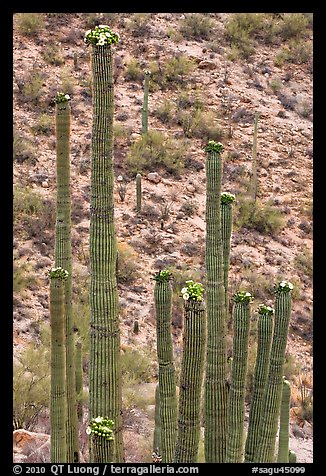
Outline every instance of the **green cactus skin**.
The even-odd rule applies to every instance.
[[[76,365],[76,372],[75,370],[76,378],[76,386],[77,408],[77,414],[79,422],[83,422],[83,405],[82,401],[83,391],[83,373],[82,350],[82,345],[81,341],[77,341],[76,344],[76,357],[75,361]]]
[[[72,260],[71,237],[71,202],[70,179],[70,123],[71,111],[69,101],[64,99],[56,102],[56,167],[57,187],[55,249],[55,266],[60,266],[67,270],[69,274],[65,284],[65,322],[66,344],[66,370],[67,400],[67,462],[74,463],[79,463],[78,425],[75,386],[75,373],[74,350],[75,346],[74,337],[74,325],[72,315]]]
[[[137,335],[138,335],[139,331],[139,321],[137,319],[134,321],[133,328],[133,333]]]
[[[65,331],[64,316],[65,312],[64,293],[65,284],[63,279],[54,277],[50,278],[50,312],[51,334],[51,383],[50,406],[51,445],[50,450],[52,463],[67,463],[67,457],[66,424],[67,416],[66,378],[65,341]]]
[[[223,248],[223,265],[224,281],[225,295],[226,317],[228,322],[229,309],[228,286],[229,273],[230,261],[230,254],[231,240],[233,217],[233,200],[224,200],[224,195],[222,192],[221,197],[221,233]]]
[[[264,402],[264,396],[266,389],[270,360],[270,356],[273,333],[274,325],[273,313],[264,312],[259,314],[258,323],[258,338],[257,353],[254,374],[252,399],[251,404],[249,417],[248,430],[245,448],[245,462],[252,463],[254,462],[254,454],[257,447],[259,431],[262,416],[261,415]]]
[[[232,362],[231,383],[229,394],[227,418],[228,426],[226,463],[243,463],[243,433],[245,409],[246,380],[248,361],[248,348],[250,325],[250,300],[241,302],[235,302],[233,311],[234,317],[233,358]]]
[[[153,441],[153,451],[156,453],[160,454],[161,448],[161,433],[160,412],[160,405],[159,388],[159,384],[157,384],[155,390],[155,423]]]
[[[207,344],[205,390],[205,459],[207,463],[221,463],[226,461],[227,407],[228,386],[227,381],[227,362],[225,341],[226,331],[226,320],[225,293],[223,277],[223,253],[220,220],[220,203],[222,168],[221,151],[212,149],[207,151],[206,168],[207,185],[206,198],[206,256],[205,256],[207,276],[206,298],[207,302]]]
[[[257,112],[255,113],[254,132],[253,138],[252,157],[252,168],[251,189],[251,195],[253,200],[256,201],[257,197],[258,180],[257,177],[257,137],[258,127],[259,113]]]
[[[161,449],[162,462],[167,463],[172,462],[177,433],[177,409],[176,386],[176,379],[175,368],[173,358],[173,347],[171,333],[171,317],[172,295],[172,287],[169,281],[156,281],[154,288],[154,295],[156,315],[157,345],[157,349],[159,369],[159,390],[160,412],[161,434]]]
[[[282,385],[282,395],[280,415],[280,426],[279,435],[278,450],[278,454],[277,463],[289,463],[289,432],[290,410],[290,401],[291,391],[290,384],[284,377]]]
[[[206,342],[206,324],[205,307],[203,301],[199,302],[189,300],[184,303],[184,319],[183,352],[180,380],[178,424],[178,432],[175,450],[174,459],[175,463],[197,463],[200,434],[201,400]]]
[[[114,202],[113,193],[114,187],[113,164],[113,124],[114,102],[113,79],[113,58],[111,45],[99,46],[91,44],[91,66],[93,78],[93,115],[92,140],[91,185],[90,224],[90,307],[91,313],[89,390],[90,398],[90,419],[99,415],[108,415],[115,423],[115,451],[114,462],[124,462],[124,454],[122,436],[122,394],[120,364],[120,334],[118,312],[118,300],[116,270],[117,258],[117,247],[114,220]],[[97,446],[90,450],[90,462],[107,462],[111,456],[111,449],[108,442],[104,441],[100,453],[96,454]]]
[[[258,463],[274,463],[275,446],[281,400],[283,371],[289,324],[291,315],[291,291],[276,292],[275,307],[275,314],[274,331],[271,351],[269,372],[261,419],[258,443],[254,457],[254,461]]]
[[[145,70],[144,75],[144,101],[142,111],[142,135],[143,135],[147,134],[148,130],[148,102],[149,84],[150,72]]]
[[[289,457],[289,462],[290,464],[294,464],[297,463],[297,459],[296,454],[293,450],[289,450],[288,459]]]
[[[138,173],[136,176],[136,192],[137,208],[137,212],[141,213],[142,199],[142,189],[141,178],[142,178],[141,174]]]

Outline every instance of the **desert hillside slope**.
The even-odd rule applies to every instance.
[[[17,427],[41,433],[49,433],[48,399],[49,331],[49,286],[47,273],[53,265],[56,186],[55,165],[55,123],[53,98],[59,90],[71,97],[71,161],[74,318],[78,335],[83,344],[84,391],[84,421],[80,429],[83,455],[87,458],[86,426],[87,416],[89,238],[90,167],[92,122],[91,74],[88,48],[83,41],[85,31],[100,23],[110,25],[121,37],[115,48],[115,118],[114,133],[115,213],[120,262],[118,272],[124,391],[124,434],[127,462],[150,461],[154,413],[154,390],[157,379],[156,340],[152,276],[158,269],[169,267],[174,275],[173,322],[176,363],[180,362],[182,330],[182,299],[178,296],[185,279],[205,280],[204,252],[205,238],[205,144],[210,138],[224,144],[223,190],[236,195],[230,269],[230,294],[241,288],[251,291],[255,297],[248,374],[252,376],[256,348],[255,303],[273,304],[273,285],[277,279],[288,279],[294,284],[293,305],[284,372],[292,384],[291,408],[291,440],[301,462],[312,461],[312,171],[313,164],[312,57],[312,14],[158,14],[41,13],[14,15],[13,83],[14,153],[13,161],[14,187],[14,355],[15,359],[14,406]],[[149,116],[150,149],[141,142],[141,117],[144,72],[150,69]],[[252,179],[252,152],[254,120],[256,111],[259,115],[257,141],[257,173],[258,195],[254,214],[252,202],[245,202]],[[142,173],[142,213],[136,213],[136,172]],[[46,460],[45,452],[30,457],[31,452],[16,457],[28,462]],[[247,399],[249,404],[251,390],[249,381]],[[139,332],[135,333],[135,320],[139,325]],[[232,342],[230,330],[229,353]]]

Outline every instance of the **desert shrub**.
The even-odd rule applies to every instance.
[[[30,343],[21,353],[16,353],[13,368],[13,415],[16,428],[23,428],[32,432],[37,425],[38,417],[42,411],[49,407],[50,377],[50,353],[49,344],[46,344],[46,339],[41,339],[41,343],[37,344],[34,342]]]
[[[312,44],[304,40],[291,40],[287,46],[282,47],[280,51],[275,55],[274,62],[275,66],[281,67],[286,63],[301,64],[305,64],[311,61],[312,57]]]
[[[127,63],[125,72],[124,74],[127,81],[135,81],[139,82],[143,80],[144,74],[144,73],[136,59],[132,59]]]
[[[21,264],[15,261],[13,268],[13,293],[20,293],[25,290],[28,289],[34,290],[39,284],[39,280],[37,276],[33,272],[29,263],[25,263]]]
[[[62,65],[65,61],[63,57],[62,52],[59,46],[52,42],[46,46],[42,51],[42,56],[45,62],[51,65],[58,66]]]
[[[195,110],[203,110],[204,108],[204,104],[202,94],[203,93],[199,90],[192,91],[190,92],[182,90],[177,99],[177,106],[181,109],[187,109],[192,108]]]
[[[169,173],[177,176],[183,171],[186,152],[185,142],[181,140],[166,138],[161,132],[155,131],[149,131],[146,135],[141,137],[132,144],[126,158],[126,163],[129,174],[134,174],[149,171],[157,171],[162,168]]]
[[[188,200],[182,204],[180,208],[180,211],[184,213],[186,216],[191,217],[198,211],[198,205],[195,201],[191,200]]]
[[[283,374],[288,381],[293,380],[295,376],[297,376],[299,372],[301,367],[299,362],[297,361],[295,356],[287,352],[285,355],[285,358],[283,370]]]
[[[224,133],[219,126],[214,123],[216,123],[216,119],[213,112],[210,111],[206,113],[198,109],[194,111],[190,110],[191,111],[179,111],[177,118],[177,123],[181,126],[186,137],[192,138],[190,137],[200,138],[204,141],[212,140],[219,141],[224,137]]]
[[[302,13],[285,13],[283,16],[283,21],[279,23],[278,32],[280,36],[281,36],[283,40],[287,40],[291,38],[296,38],[302,36],[307,32],[307,28],[309,24],[309,19]]]
[[[44,75],[39,69],[35,68],[30,72],[26,75],[22,80],[17,83],[20,91],[20,97],[21,101],[26,102],[30,102],[36,105],[41,97],[44,80]]]
[[[48,135],[53,132],[54,126],[53,117],[50,117],[48,114],[44,113],[39,116],[37,120],[31,127],[32,130],[34,134],[37,134]]]
[[[233,13],[230,17],[225,27],[225,35],[230,44],[231,50],[229,54],[231,60],[241,58],[249,58],[255,51],[252,39],[255,33],[262,28],[262,15],[257,13]]]
[[[32,164],[36,164],[36,150],[34,144],[30,140],[14,131],[13,136],[13,160],[18,163],[22,163],[28,160]]]
[[[299,97],[298,99],[297,97],[297,102],[295,110],[299,115],[300,116],[304,118],[309,118],[312,114],[313,110],[313,106],[311,101],[308,100],[301,97]]]
[[[153,378],[155,374],[156,367],[156,363],[151,351],[149,349],[145,349],[141,352],[137,350],[129,348],[126,348],[121,354],[121,374],[123,382],[129,381],[127,383],[140,384],[146,382],[150,382]]]
[[[294,259],[294,263],[295,267],[307,276],[307,277],[312,278],[313,274],[313,256],[311,252],[308,248],[307,246],[304,246],[302,250],[296,255]]]
[[[199,13],[186,13],[185,18],[181,20],[180,25],[180,31],[184,38],[191,40],[192,39],[208,39],[212,29],[215,23],[209,17],[203,14]]]
[[[136,252],[126,243],[118,243],[118,258],[117,275],[117,279],[118,283],[126,284],[130,284],[134,282],[139,276],[137,256]]]
[[[276,208],[268,203],[264,204],[257,200],[257,201],[244,197],[238,197],[236,212],[235,223],[238,229],[244,228],[257,230],[259,232],[273,236],[284,227],[284,219],[280,211]]]
[[[165,99],[162,104],[162,105],[158,106],[153,113],[157,118],[161,120],[162,123],[166,124],[174,122],[175,118],[175,114],[173,106],[171,102],[171,101]]]
[[[42,14],[36,13],[20,13],[16,14],[17,18],[17,24],[18,30],[22,35],[31,37],[36,35],[43,26],[43,19]]]
[[[175,56],[167,59],[163,62],[152,62],[148,65],[151,72],[150,90],[153,91],[160,89],[174,88],[184,84],[187,76],[189,74],[194,70],[195,64],[189,57],[183,54],[179,54]]]
[[[142,37],[146,36],[150,33],[151,29],[149,25],[149,23],[151,15],[148,13],[134,13],[131,17],[128,25],[128,29],[134,37]]]
[[[63,68],[60,74],[60,76],[61,90],[70,95],[73,94],[75,85],[75,80],[69,68]]]

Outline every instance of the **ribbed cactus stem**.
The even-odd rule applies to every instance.
[[[144,73],[144,101],[142,111],[142,135],[147,134],[148,130],[148,103],[149,87],[150,71],[145,70]]]
[[[153,451],[158,454],[160,454],[161,450],[161,433],[160,412],[160,405],[159,388],[159,384],[157,384],[155,388],[155,415],[153,443]]]
[[[222,164],[221,153],[223,149],[223,145],[210,140],[205,149],[207,153],[206,166],[207,189],[206,194],[206,254],[205,258],[207,275],[207,341],[206,364],[205,393],[205,459],[207,463],[216,462],[220,463],[225,462],[226,454],[227,410],[227,397],[228,393],[227,376],[227,362],[225,341],[226,331],[226,317],[223,263],[223,253],[221,233],[221,207],[220,202],[222,171]]]
[[[75,382],[75,372],[74,351],[75,347],[74,338],[74,325],[72,315],[72,259],[71,236],[71,202],[70,179],[70,122],[71,112],[69,100],[69,95],[62,93],[58,93],[55,99],[56,105],[56,169],[57,189],[56,212],[55,255],[55,266],[62,267],[68,271],[69,275],[65,282],[65,318],[66,352],[67,418],[67,429],[66,433],[67,441],[67,462],[74,463],[80,462],[79,461],[78,426],[76,401]]]
[[[159,369],[159,390],[160,412],[161,438],[161,450],[162,462],[168,463],[173,461],[173,454],[177,433],[177,409],[176,386],[176,377],[173,356],[173,348],[171,332],[172,287],[169,280],[169,272],[165,271],[161,271],[155,276],[156,282],[154,288],[154,296],[156,316],[157,346],[157,350]]]
[[[65,346],[65,324],[64,322],[65,308],[64,294],[65,290],[65,282],[69,273],[60,267],[53,269],[50,273],[50,314],[51,336],[51,379],[50,402],[50,428],[51,438],[50,455],[52,463],[67,463],[67,449],[66,430],[67,410],[66,387],[66,369]]]
[[[233,349],[233,354],[230,391],[229,393],[227,419],[228,425],[227,448],[226,463],[243,463],[244,434],[243,436],[245,408],[246,381],[248,362],[248,349],[250,325],[250,303],[253,298],[249,292],[239,292],[234,296],[235,302],[233,312],[234,326]]]
[[[118,310],[118,299],[116,269],[117,259],[117,248],[114,215],[113,137],[113,123],[114,105],[113,56],[111,44],[118,41],[118,36],[112,32],[97,43],[96,34],[109,32],[109,28],[102,25],[86,34],[85,41],[91,45],[91,55],[93,115],[92,137],[91,182],[90,224],[90,305],[91,317],[89,377],[90,418],[105,414],[114,421],[115,462],[124,462],[122,434],[122,395],[120,361],[120,332]],[[90,453],[90,462],[108,462],[112,457],[111,444],[104,439],[100,446],[92,446]]]
[[[201,402],[206,338],[206,323],[205,308],[202,301],[197,302],[190,300],[184,302],[184,320],[183,351],[179,389],[178,433],[175,451],[174,463],[188,463],[197,462],[200,434]]]
[[[141,212],[142,200],[142,189],[141,178],[142,178],[141,174],[138,173],[136,176],[136,198],[137,208],[137,212]]]
[[[280,424],[279,435],[278,450],[278,454],[277,463],[289,463],[289,432],[290,410],[290,404],[291,390],[289,380],[288,382],[284,377],[282,385],[282,394],[280,416]]]
[[[254,373],[253,386],[253,391],[250,409],[248,428],[245,450],[245,462],[254,463],[254,454],[258,444],[258,439],[259,431],[262,419],[262,411],[264,403],[264,397],[266,390],[269,369],[271,348],[274,325],[274,320],[273,315],[274,311],[271,307],[264,305],[260,305],[258,311],[259,315],[258,320],[258,338],[257,353]]]
[[[229,274],[230,260],[231,235],[232,233],[233,211],[233,203],[235,200],[235,195],[225,192],[221,192],[221,234],[223,249],[223,265],[224,281],[225,295],[226,317],[228,322],[229,310],[228,285]]]
[[[76,365],[76,372],[75,370],[76,378],[76,387],[77,409],[77,414],[79,422],[83,422],[83,405],[82,401],[83,393],[83,373],[82,350],[82,345],[81,341],[76,341],[76,357],[75,361]]]
[[[289,463],[292,464],[298,463],[297,462],[297,458],[296,454],[293,450],[289,450],[289,456],[288,454],[289,459]]]
[[[291,315],[291,291],[293,287],[291,283],[283,281],[276,288],[274,333],[273,336],[270,360],[270,365],[268,378],[260,427],[258,444],[254,458],[254,461],[258,463],[270,463],[274,462],[276,436],[278,427],[278,420],[280,409],[282,389],[282,381],[289,324]]]

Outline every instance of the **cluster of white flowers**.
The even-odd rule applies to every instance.
[[[66,102],[70,100],[70,98],[69,94],[65,94],[61,92],[57,92],[57,94],[55,98],[54,97],[54,102],[57,103],[61,103]]]
[[[294,287],[292,283],[288,281],[281,281],[276,287],[275,292],[278,293],[285,293],[290,291],[293,290]]]
[[[257,310],[259,314],[266,314],[270,315],[270,316],[274,314],[274,309],[271,307],[264,304],[260,304]]]
[[[201,283],[196,283],[195,284],[193,280],[189,280],[185,282],[187,286],[181,289],[181,292],[182,296],[185,301],[191,300],[197,302],[202,301],[203,297],[204,289]]]
[[[57,278],[63,280],[67,279],[68,275],[69,277],[69,272],[61,267],[55,267],[57,268],[52,268],[49,273],[49,277],[52,279],[53,278]]]
[[[226,192],[222,192],[221,195],[221,203],[223,204],[227,204],[235,202],[236,199],[234,194],[233,194]]]
[[[89,425],[86,429],[86,434],[89,435],[91,434],[99,436],[104,438],[108,440],[113,440],[113,432],[114,422],[110,419],[98,416],[98,417],[94,418],[91,420]]]
[[[253,301],[254,299],[254,298],[250,292],[240,291],[236,293],[235,293],[233,297],[235,302],[237,303],[241,302],[245,302],[249,303]]]
[[[93,44],[97,46],[105,46],[113,44],[118,42],[120,38],[118,34],[111,31],[108,25],[97,25],[93,30],[89,30],[85,33],[84,42],[87,44]]]

